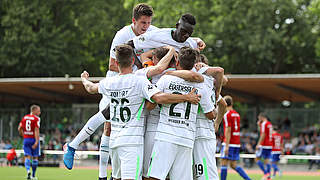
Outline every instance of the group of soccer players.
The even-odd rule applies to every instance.
[[[219,179],[215,156],[216,148],[216,133],[222,120],[224,125],[224,140],[221,152],[221,179],[226,180],[228,164],[245,179],[250,179],[243,169],[238,165],[240,146],[240,115],[234,110],[232,97],[228,96],[222,98],[220,94],[222,87],[227,81],[222,67],[208,67],[208,61],[204,55],[199,52],[205,48],[205,43],[199,38],[191,38],[196,22],[195,18],[190,14],[185,14],[180,17],[175,28],[158,28],[151,25],[153,13],[152,7],[146,4],[139,4],[133,9],[132,24],[124,27],[114,37],[110,51],[109,68],[106,78],[97,83],[89,82],[89,73],[85,71],[81,74],[82,83],[89,93],[99,93],[103,95],[99,105],[99,112],[90,118],[78,135],[69,143],[65,145],[64,165],[72,170],[75,152],[81,142],[87,139],[100,125],[104,123],[104,131],[101,138],[99,166],[99,180],[106,180],[109,154],[111,158],[113,179],[185,179],[212,180]],[[270,179],[270,166],[271,150],[273,144],[272,154],[274,174],[279,171],[276,163],[279,159],[282,143],[281,137],[278,133],[272,134],[272,126],[263,112],[258,115],[258,125],[260,129],[260,138],[257,144],[257,163],[264,173],[264,179]],[[35,105],[31,107],[31,114],[24,117],[19,126],[19,131],[24,137],[25,165],[28,175],[28,179],[36,179],[35,174],[38,163],[39,147],[40,107]],[[264,163],[259,159],[264,157]],[[33,168],[32,178],[30,168]]]
[[[113,179],[186,179],[203,179],[208,180],[219,179],[215,158],[216,142],[215,134],[225,114],[225,137],[222,158],[221,179],[226,179],[228,162],[244,179],[250,179],[240,166],[235,165],[239,157],[240,139],[240,115],[232,109],[232,99],[229,95],[223,99],[220,95],[222,85],[227,82],[223,68],[217,67],[209,67],[205,56],[198,52],[205,47],[205,43],[199,38],[191,38],[196,22],[195,18],[190,14],[182,15],[174,28],[157,28],[150,25],[153,13],[152,7],[146,4],[138,4],[133,10],[132,24],[121,29],[114,37],[110,51],[109,70],[106,78],[97,83],[89,82],[89,73],[85,71],[81,74],[81,79],[86,90],[90,93],[101,93],[103,97],[99,105],[100,111],[89,119],[87,123],[73,141],[65,146],[64,164],[68,169],[72,169],[75,152],[81,142],[88,138],[101,124],[105,124],[100,146],[99,179],[103,180],[107,179],[106,168],[110,154],[111,159]],[[259,141],[258,145],[262,145],[266,138]]]

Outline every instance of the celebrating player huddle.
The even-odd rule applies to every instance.
[[[81,74],[82,81],[85,88],[89,93],[99,93],[104,95],[99,107],[100,111],[91,118],[75,139],[66,146],[67,152],[64,156],[64,163],[68,169],[72,169],[73,165],[74,154],[79,144],[92,134],[101,124],[105,123],[105,132],[101,139],[100,154],[100,160],[99,179],[107,179],[105,166],[110,153],[112,168],[112,178],[117,179],[164,179],[168,177],[172,180],[181,180],[202,179],[206,180],[219,179],[215,159],[216,140],[215,132],[219,127],[226,109],[226,102],[220,95],[222,84],[226,82],[223,68],[217,67],[208,67],[205,55],[200,55],[199,50],[205,49],[205,43],[199,38],[191,38],[197,20],[190,14],[185,14],[181,16],[174,29],[167,28],[161,29],[151,26],[152,8],[145,4],[138,4],[133,10],[133,24],[118,31],[113,41],[110,52],[109,70],[106,78],[97,83],[89,82],[89,73],[85,71]],[[143,63],[151,66],[142,68]]]

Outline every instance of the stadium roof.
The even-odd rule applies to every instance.
[[[250,103],[268,102],[275,103],[287,100],[293,102],[305,102],[320,101],[320,74],[253,74],[251,75],[227,75],[230,81],[223,88],[222,94],[224,95],[228,94],[234,97],[235,101],[238,101]],[[0,78],[0,103],[36,103],[90,103],[98,103],[102,95],[93,95],[86,92],[79,77],[75,78],[53,77],[55,78]],[[104,78],[104,77],[89,78],[96,82]]]

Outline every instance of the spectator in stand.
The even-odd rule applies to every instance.
[[[310,160],[309,163],[309,170],[311,170],[314,163],[315,164],[316,164],[318,169],[320,169],[320,160],[319,159],[317,160]],[[315,154],[313,155],[320,156],[320,148],[318,145],[315,149]]]
[[[1,139],[0,145],[0,149],[4,149],[5,145],[4,141],[2,140]]]
[[[4,148],[4,149],[8,150],[12,149],[12,145],[9,140],[6,140],[6,142]]]
[[[288,117],[286,118],[285,118],[283,122],[283,126],[284,130],[290,130],[291,126],[291,121]]]

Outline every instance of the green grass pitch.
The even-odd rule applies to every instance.
[[[97,180],[98,178],[98,170],[96,169],[74,169],[70,171],[66,169],[60,168],[49,168],[39,167],[37,170],[37,174],[38,180]],[[26,179],[26,171],[24,167],[0,167],[0,179],[3,180],[21,180]],[[275,178],[272,180],[302,180],[300,179],[307,180],[315,180],[319,178],[320,177],[312,176],[299,176],[283,175],[285,176]],[[228,180],[242,180],[242,178],[238,175],[233,173],[229,173],[228,176]],[[263,175],[253,174],[249,174],[250,177],[254,180],[260,180],[262,176]]]

